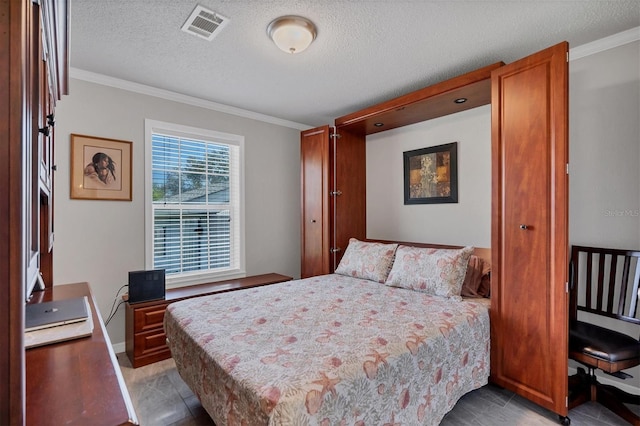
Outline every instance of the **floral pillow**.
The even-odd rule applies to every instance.
[[[461,249],[443,249],[410,247],[401,245],[397,249],[393,266],[385,284],[391,286],[404,288],[422,292],[432,295],[447,297],[460,297],[462,285],[464,281],[468,263],[474,247],[465,247]]]
[[[398,245],[360,241],[352,237],[338,267],[334,273],[384,283],[388,275],[394,260],[394,256]]]

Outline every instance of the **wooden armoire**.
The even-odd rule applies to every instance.
[[[53,146],[55,118],[54,111],[55,104],[68,90],[68,22],[69,6],[67,0],[10,0],[0,2],[0,110],[0,156],[2,163],[0,174],[0,286],[3,292],[0,301],[0,424],[20,425],[25,422],[25,379],[24,308],[28,290],[40,275],[46,287],[52,286],[53,226]]]
[[[301,132],[301,157],[302,205],[301,232],[302,236],[301,255],[301,276],[304,278],[333,272],[341,259],[351,237],[361,239],[365,237],[366,210],[365,187],[366,182],[365,167],[365,138],[361,135],[355,135],[346,130],[339,133],[335,127],[323,126]]]
[[[325,126],[301,132],[302,214],[302,277],[334,272],[350,237],[366,238],[366,136],[388,130],[481,106],[491,104],[492,138],[492,182],[491,381],[513,391],[558,414],[562,422],[567,422],[568,349],[568,44],[564,42],[510,64],[497,63],[336,119],[334,127]]]
[[[323,126],[301,132],[301,185],[302,189],[301,246],[301,274],[302,278],[333,272],[339,263],[351,237],[362,239],[366,238],[366,136],[380,132],[463,111],[490,103],[491,71],[505,64],[500,62],[362,110],[337,118],[334,126]],[[453,102],[462,98],[468,99],[463,103]]]

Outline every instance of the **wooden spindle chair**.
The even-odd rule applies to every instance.
[[[633,425],[640,425],[640,417],[627,407],[624,403],[640,405],[640,396],[628,393],[614,386],[601,384],[596,378],[595,370],[599,369],[607,374],[624,379],[633,377],[622,371],[640,364],[640,316],[639,311],[640,251],[635,251],[577,246],[573,246],[571,256],[571,277],[569,339],[569,358],[587,366],[588,372],[578,367],[578,373],[569,378],[569,409],[588,401],[596,401],[629,422]],[[633,336],[614,330],[615,325],[605,327],[594,323],[622,324],[617,321],[629,322],[637,327],[631,326]],[[578,318],[578,311],[585,312]],[[613,320],[601,320],[602,316]]]

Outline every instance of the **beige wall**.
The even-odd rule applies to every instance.
[[[570,240],[576,244],[635,249],[640,249],[640,96],[640,41],[625,45],[572,61],[570,67]]]
[[[459,113],[372,135],[367,138],[367,237],[371,238],[459,245],[472,245],[478,247],[491,247],[491,127],[490,106],[484,106]],[[403,178],[403,152],[438,145],[445,144],[458,141],[458,203],[404,205]]]
[[[640,250],[640,42],[637,41],[571,61],[570,66],[570,239],[571,244]],[[638,326],[611,320],[602,324],[638,338]],[[640,366],[626,371],[636,379],[622,381],[605,375],[602,380],[613,380],[619,385],[635,385],[634,393],[640,393],[637,379],[640,375]]]
[[[72,78],[69,95],[60,102],[56,110],[55,187],[55,213],[54,284],[89,281],[102,314],[106,319],[118,289],[128,281],[128,271],[145,269],[144,138],[144,122],[146,118],[245,136],[246,270],[248,274],[275,272],[300,277],[300,193],[299,130],[119,89]],[[69,149],[71,133],[133,141],[133,202],[73,200],[69,198]],[[125,341],[123,305],[107,328],[113,344],[119,344]]]

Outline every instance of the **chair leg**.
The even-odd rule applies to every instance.
[[[572,409],[585,402],[592,401],[596,401],[634,426],[640,426],[640,417],[630,410],[625,403],[629,404],[640,405],[640,395],[631,394],[613,386],[601,384],[596,378],[594,369],[589,366],[588,373],[583,368],[579,367],[576,374],[569,377],[569,401],[568,408]]]
[[[596,381],[596,401],[618,415],[634,426],[640,426],[640,417],[630,410],[624,403],[640,405],[640,395],[633,395],[611,385],[604,385]]]
[[[583,368],[579,367],[576,374],[569,377],[569,397],[568,410],[589,401],[592,400],[592,379]]]

